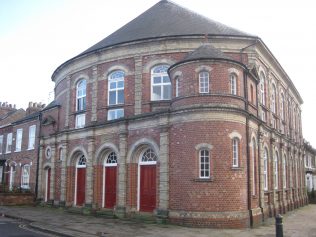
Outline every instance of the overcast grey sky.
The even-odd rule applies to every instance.
[[[1,72],[0,101],[10,103],[25,108],[29,101],[47,103],[54,86],[51,80],[52,73],[62,63],[80,53],[116,30],[155,4],[159,0],[18,0],[0,0],[0,64]],[[302,0],[298,1],[288,0],[267,0],[263,1],[249,0],[222,0],[218,1],[202,0],[174,0],[174,2],[209,18],[243,31],[260,37],[270,49],[292,80],[304,100],[303,108],[303,129],[304,137],[316,148],[316,127],[314,121],[316,113],[316,78],[314,70],[316,66],[315,56],[316,52],[316,10],[315,3],[311,0]]]

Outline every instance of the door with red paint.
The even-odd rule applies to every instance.
[[[50,200],[50,184],[51,174],[51,170],[49,167],[46,171],[46,197],[45,195],[46,202]]]
[[[156,165],[141,165],[140,168],[140,211],[148,212],[152,212],[155,209],[156,205]]]
[[[77,188],[76,199],[77,197],[76,204],[78,206],[82,206],[85,202],[85,184],[86,168],[77,168]]]
[[[104,180],[105,186],[105,201],[104,206],[107,208],[113,208],[116,204],[116,183],[117,171],[117,167],[115,166],[105,167],[105,182]]]

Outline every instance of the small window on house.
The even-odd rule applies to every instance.
[[[274,84],[272,85],[271,100],[271,109],[273,113],[276,113],[276,88]]]
[[[260,101],[262,105],[265,105],[265,76],[263,72],[261,72],[260,75]]]
[[[30,188],[29,184],[30,178],[30,165],[23,165],[22,167],[21,182],[21,188],[25,189],[29,189]]]
[[[199,161],[200,165],[199,168],[200,178],[210,178],[210,154],[209,150],[203,149],[199,151]]]
[[[11,153],[12,147],[12,133],[8,133],[10,134],[7,134],[7,140],[6,149],[6,153]]]
[[[255,104],[254,97],[254,88],[252,84],[250,86],[250,102],[253,104]]]
[[[113,105],[124,104],[124,72],[122,71],[116,71],[112,73],[111,73],[109,77],[108,84],[108,105]]]
[[[118,109],[112,109],[108,111],[108,120],[112,120],[122,118],[124,117],[124,109],[122,108]]]
[[[30,150],[35,148],[35,137],[36,129],[36,125],[33,125],[29,127],[29,136],[28,145],[28,149]]]
[[[83,128],[85,125],[85,115],[84,113],[82,114],[77,114],[76,117],[76,122],[75,127],[78,128]]]
[[[237,78],[236,74],[232,73],[231,75],[230,73],[230,79],[229,77],[230,85],[230,93],[233,95],[237,95]]]
[[[264,150],[263,161],[264,165],[263,169],[264,167],[263,171],[264,179],[263,177],[264,189],[265,191],[268,190],[268,151],[266,147]]]
[[[3,150],[3,135],[0,135],[0,154],[2,154]]]
[[[106,160],[105,166],[116,166],[117,164],[117,156],[115,152],[111,152],[108,156]]]
[[[232,143],[232,166],[235,167],[239,167],[239,139],[237,138],[233,138]]]
[[[16,138],[16,147],[15,151],[17,152],[21,151],[22,142],[22,138],[23,130],[21,127],[21,129],[17,129]]]
[[[153,149],[149,148],[142,154],[140,162],[142,163],[151,164],[151,163],[154,164],[157,162],[157,156]]]
[[[170,100],[171,98],[171,83],[167,71],[169,67],[168,65],[159,65],[154,67],[151,71],[151,100],[153,101],[166,100]]]
[[[59,150],[59,160],[62,161],[64,160],[64,150],[65,149],[61,148]]]
[[[202,93],[209,93],[209,73],[204,71],[199,73],[199,92]]]
[[[176,87],[175,85],[176,89],[175,87],[176,92],[175,90],[175,96],[178,97],[179,95],[179,78],[178,76],[175,80]]]
[[[284,112],[285,105],[285,101],[284,96],[285,95],[281,94],[280,109],[280,115],[282,120],[284,120],[285,116],[285,110]]]
[[[86,109],[86,80],[81,80],[77,83],[76,90],[76,111],[85,111]]]

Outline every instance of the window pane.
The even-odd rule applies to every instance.
[[[163,88],[164,94],[163,95],[163,99],[167,99],[165,100],[170,99],[171,99],[171,85],[164,85]]]
[[[160,100],[161,98],[161,87],[159,86],[153,86],[153,100]]]
[[[116,104],[116,91],[110,91],[109,94],[109,104],[112,105]]]
[[[117,109],[117,118],[120,118],[124,117],[124,110],[123,109],[119,109],[118,111]]]
[[[112,82],[110,82],[110,89],[114,89],[118,86],[116,86],[116,81]]]
[[[170,80],[168,76],[163,76],[163,83],[170,83]]]
[[[156,84],[160,84],[161,82],[161,77],[154,77],[153,79],[153,83]]]
[[[124,90],[119,90],[118,93],[118,104],[123,104],[124,102]]]
[[[118,81],[117,86],[119,88],[124,88],[124,81]]]

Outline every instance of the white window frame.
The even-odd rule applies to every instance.
[[[167,70],[169,67],[169,65],[157,65],[151,69],[151,101],[157,101],[166,100],[170,100],[172,92],[171,83]],[[155,88],[158,87],[160,88],[160,95],[158,95],[154,94],[154,88]],[[164,96],[165,88],[169,88],[170,93],[164,99]],[[160,82],[154,82],[155,78],[160,78]],[[164,78],[168,77],[168,82],[164,82]]]
[[[2,154],[3,150],[3,135],[0,135],[0,154]]]
[[[283,161],[283,188],[286,188],[287,186],[287,179],[286,164],[286,157],[284,154]]]
[[[268,189],[268,152],[267,148],[264,148],[263,161],[264,165],[263,163],[263,171],[264,179],[263,177],[264,190],[267,191]]]
[[[28,144],[28,150],[31,150],[35,148],[36,131],[36,125],[31,125],[29,128]]]
[[[107,115],[108,121],[122,118],[124,117],[124,110],[123,108],[119,108],[117,109],[112,109],[108,110],[108,117]],[[121,115],[119,114],[120,112],[121,114]]]
[[[22,166],[21,175],[21,188],[25,189],[29,189],[30,187],[30,168],[31,168],[29,164],[27,164]]]
[[[124,79],[125,75],[123,71],[119,70],[111,73],[108,78],[108,105],[113,105],[124,104],[124,90],[125,86],[124,83]],[[115,94],[115,101],[114,103],[110,103],[110,94],[113,93]],[[119,101],[119,95],[122,90],[123,92],[123,101]],[[115,86],[112,88],[110,87]]]
[[[260,100],[261,104],[265,106],[265,76],[263,72],[261,72],[260,75]]]
[[[255,170],[256,158],[256,143],[255,139],[252,139],[252,177],[253,175],[252,182],[253,187],[252,190],[252,194],[255,195],[256,195],[256,174]]]
[[[276,87],[273,83],[272,85],[272,89],[271,98],[271,111],[274,113],[276,113]]]
[[[235,138],[232,139],[232,165],[234,168],[239,167],[239,139],[235,137]]]
[[[175,90],[175,96],[178,97],[179,95],[179,78],[178,76],[175,80],[176,84],[175,82],[176,86],[175,84],[176,87]]]
[[[76,118],[75,128],[83,128],[85,125],[85,113],[80,113],[82,114],[77,114],[75,120]]]
[[[274,175],[275,187],[273,188],[278,189],[279,185],[278,184],[279,179],[278,178],[279,171],[278,162],[279,159],[278,154],[279,153],[275,152],[274,163]]]
[[[21,128],[19,129],[17,129],[16,134],[16,147],[15,152],[19,152],[21,151],[22,143],[23,129]]]
[[[210,160],[210,150],[208,149],[201,149],[199,152],[199,178],[204,179],[209,179],[211,176],[211,172],[210,165],[211,167]]]
[[[11,153],[12,147],[12,133],[8,133],[7,136],[6,151],[6,153]]]
[[[85,79],[82,79],[77,83],[76,88],[76,111],[85,111],[86,109],[86,93],[87,83]]]
[[[203,94],[204,93],[209,93],[209,72],[205,71],[201,71],[199,74],[199,93]]]
[[[229,77],[231,78],[229,78],[230,82],[230,93],[233,95],[237,95],[237,77],[235,73],[231,73]]]
[[[285,101],[284,96],[282,93],[281,95],[280,110],[280,115],[282,120],[284,120],[285,116],[284,112],[286,111],[284,111],[285,105]]]

